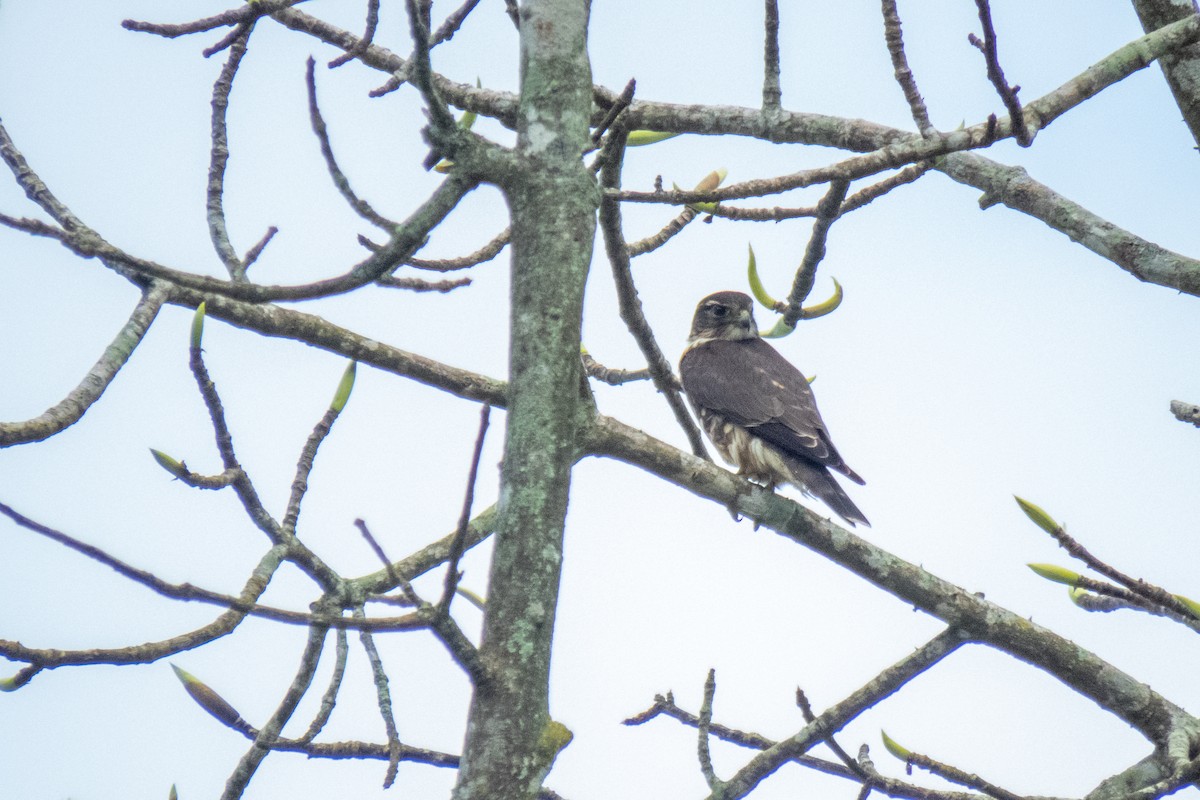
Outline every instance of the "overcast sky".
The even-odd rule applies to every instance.
[[[981,212],[976,191],[933,173],[835,224],[813,298],[845,286],[844,306],[777,344],[808,375],[839,450],[868,483],[849,492],[873,523],[868,539],[1073,639],[1192,711],[1199,707],[1196,638],[1179,626],[1126,612],[1088,616],[1023,565],[1068,560],[1012,503],[1014,492],[1044,506],[1102,559],[1174,591],[1197,597],[1200,432],[1172,419],[1169,400],[1200,402],[1198,299],[1139,281],[1036,221],[999,206]],[[621,463],[586,460],[574,472],[550,711],[576,734],[546,783],[566,797],[703,797],[693,732],[663,719],[636,729],[618,724],[668,690],[695,711],[708,668],[717,668],[716,720],[779,739],[803,726],[793,695],[802,686],[819,712],[937,633],[941,624],[791,542]],[[54,193],[116,246],[176,268],[221,276],[204,219],[211,86],[225,57],[200,57],[223,32],[170,41],[121,29],[123,17],[178,22],[223,10],[221,2],[8,2],[0,6],[0,118]],[[235,594],[267,546],[230,492],[204,493],[174,482],[148,456],[153,446],[208,474],[220,471],[208,421],[187,366],[188,311],[168,307],[110,390],[79,424],[49,441],[0,451],[0,501],[168,579]],[[387,77],[361,66],[324,69],[336,51],[267,21],[256,30],[231,97],[227,210],[234,247],[245,252],[271,224],[281,229],[250,276],[261,283],[295,283],[342,273],[364,255],[354,236],[375,233],[346,207],[325,173],[306,115],[304,60],[317,57],[319,93],[338,157],[357,190],[387,216],[403,219],[441,179],[421,170],[420,103],[411,87],[374,101],[366,95]],[[175,782],[183,799],[217,797],[247,743],[199,710],[163,662],[145,666],[57,669],[0,698],[0,794],[26,800],[161,798]],[[878,745],[881,726],[902,743],[1022,793],[1079,795],[1149,752],[1141,736],[1042,673],[991,650],[965,649],[850,725],[839,740],[852,753],[865,741],[882,771],[901,778],[904,768]],[[365,519],[396,559],[454,528],[479,409],[437,390],[366,368],[312,475],[299,535],[346,576],[378,568],[351,522]],[[1143,238],[1188,255],[1200,253],[1195,146],[1155,65],[1060,118],[1025,151],[1008,142],[988,152]],[[77,260],[54,242],[0,229],[0,421],[24,421],[54,404],[81,379],[137,304],[137,290],[97,262]],[[590,32],[594,81],[615,90],[636,77],[640,99],[757,107],[761,99],[761,3],[596,2]],[[36,647],[80,648],[142,644],[197,628],[219,612],[162,599],[88,560],[0,521],[0,636]],[[299,449],[328,404],[345,363],[332,355],[209,321],[203,344],[241,455],[269,509],[281,514]],[[885,51],[878,3],[783,3],[784,107],[913,128]],[[399,347],[502,379],[507,359],[507,255],[470,271],[472,286],[442,296],[376,289],[300,307]],[[783,297],[808,239],[809,222],[739,223],[714,219],[633,263],[645,311],[670,359],[679,355],[697,299],[719,289],[745,289],[746,244],[753,243],[767,288]],[[1043,4],[995,3],[1002,61],[1025,101],[1040,97],[1142,32],[1127,1],[1063,0]],[[966,34],[979,29],[973,2],[900,4],[910,62],[939,129],[1004,111]],[[295,671],[305,631],[251,619],[232,636],[170,660],[211,684],[254,725],[268,718]],[[428,634],[381,635],[404,743],[459,752],[468,682]],[[691,185],[718,166],[734,181],[780,174],[837,160],[834,150],[689,135],[628,153],[624,186]],[[434,50],[434,68],[454,79],[512,92],[517,84],[516,36],[499,3],[488,0],[450,43]],[[252,782],[247,798],[382,797],[383,764],[314,762],[277,753]],[[640,353],[617,316],[611,274],[600,248],[589,280],[584,345],[608,367],[641,368]],[[507,225],[498,192],[480,188],[453,214],[422,256],[462,256]],[[325,738],[384,740],[365,658],[353,637],[349,678]],[[684,448],[687,442],[652,385],[595,386],[601,410]],[[850,797],[855,787],[790,766],[761,786],[757,798],[795,797],[798,789]],[[392,796],[445,797],[452,771],[404,764]],[[479,509],[494,501],[504,415],[495,413],[476,496]],[[280,574],[264,601],[302,610],[315,593],[294,570]],[[313,1],[300,8],[359,32],[364,3]],[[401,6],[385,3],[378,41],[402,54],[410,51]],[[626,237],[648,236],[674,215],[668,207],[628,207]],[[11,180],[0,180],[0,212],[42,217]],[[464,586],[486,592],[487,545],[466,557]],[[727,778],[751,753],[717,745],[716,770]],[[822,188],[744,205],[811,205]],[[474,130],[509,145],[514,135],[483,118]],[[314,714],[319,688],[295,716],[297,734]],[[480,614],[461,602],[455,616],[476,633]],[[329,647],[315,684],[323,688],[333,657]],[[435,596],[441,573],[417,585]],[[452,6],[435,3],[435,25]]]

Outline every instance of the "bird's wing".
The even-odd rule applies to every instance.
[[[847,466],[830,440],[807,380],[796,368],[767,343],[758,338],[738,341],[715,340],[694,347],[685,354],[680,365],[682,382],[691,401],[749,429],[787,454],[833,468],[862,484],[862,479]]]

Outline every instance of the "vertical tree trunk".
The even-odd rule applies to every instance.
[[[552,636],[561,570],[564,522],[581,404],[580,327],[583,292],[593,246],[598,190],[581,157],[588,135],[592,86],[586,43],[590,4],[584,0],[532,0],[521,7],[521,97],[516,176],[504,188],[512,218],[512,289],[508,413],[500,498],[500,517],[490,575],[481,656],[491,678],[474,689],[456,799],[534,798],[565,735],[549,723],[548,686]]]

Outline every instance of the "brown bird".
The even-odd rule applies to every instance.
[[[698,305],[679,368],[683,386],[707,436],[725,460],[738,467],[740,474],[773,490],[779,484],[790,484],[819,499],[853,527],[855,523],[871,524],[829,472],[834,469],[860,485],[865,482],[844,461],[832,443],[806,377],[760,336],[752,314],[752,298],[740,292],[722,291],[704,298]]]

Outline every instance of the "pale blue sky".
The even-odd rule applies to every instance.
[[[1067,558],[1015,508],[1013,492],[1043,505],[1102,558],[1175,591],[1200,597],[1196,576],[1200,433],[1170,417],[1169,400],[1200,401],[1198,299],[1139,282],[1036,221],[1000,207],[979,211],[976,191],[934,174],[835,224],[814,294],[825,297],[835,275],[847,290],[843,307],[778,344],[808,374],[840,450],[868,484],[850,492],[873,523],[868,539],[1068,636],[1195,712],[1197,646],[1184,628],[1130,614],[1086,615],[1023,565]],[[939,625],[798,546],[623,464],[586,460],[574,474],[551,712],[576,733],[547,783],[565,796],[704,796],[692,732],[665,721],[630,730],[618,724],[667,690],[695,710],[708,667],[718,669],[717,719],[774,737],[801,727],[792,692],[800,684],[820,711],[934,634]],[[0,117],[31,163],[60,198],[116,245],[174,267],[221,275],[204,223],[210,88],[224,58],[199,56],[220,34],[169,41],[120,29],[121,18],[184,21],[225,9],[221,2],[8,2],[0,6]],[[171,580],[235,592],[266,546],[230,494],[189,491],[153,464],[146,448],[163,449],[202,472],[218,471],[210,429],[185,361],[190,313],[167,308],[127,368],[83,421],[51,441],[0,451],[0,500]],[[31,800],[162,798],[173,781],[184,799],[216,797],[247,743],[204,715],[163,664],[54,670],[0,700],[0,769],[7,796]],[[881,726],[905,744],[1025,793],[1078,795],[1148,752],[1143,739],[1047,677],[996,652],[964,650],[850,726],[840,740],[852,752],[865,741],[887,775],[904,771],[877,743]],[[355,575],[377,566],[350,523],[363,516],[396,558],[454,527],[478,408],[432,389],[366,369],[313,474],[300,534],[340,570]],[[234,246],[244,252],[272,223],[282,230],[251,274],[262,282],[292,283],[339,273],[362,256],[354,235],[373,232],[348,211],[326,176],[305,114],[304,58],[336,55],[313,41],[263,22],[232,92],[227,209]],[[1200,253],[1195,212],[1200,163],[1157,67],[1149,68],[1054,122],[1027,151],[1005,143],[989,153],[1147,239],[1189,255]],[[129,315],[138,293],[96,261],[79,261],[51,241],[0,229],[0,420],[36,416],[76,384]],[[758,106],[761,88],[761,3],[595,3],[591,28],[594,79],[615,90],[636,76],[640,99]],[[171,603],[9,523],[0,523],[0,636],[38,647],[117,646],[155,640],[203,625],[214,609]],[[204,345],[242,458],[271,510],[282,510],[298,449],[326,406],[345,364],[325,353],[209,322]],[[886,55],[877,3],[783,3],[784,107],[912,127]],[[505,374],[507,261],[472,269],[473,287],[442,296],[374,291],[302,307],[389,343],[499,378]],[[646,312],[670,358],[678,357],[697,298],[721,288],[745,289],[745,246],[752,241],[767,286],[782,296],[808,239],[808,223],[754,224],[714,220],[633,263]],[[419,102],[411,88],[370,101],[383,76],[355,65],[317,72],[322,105],[340,161],[359,192],[392,218],[403,218],[440,178],[420,171]],[[1141,33],[1126,1],[995,4],[1004,68],[1029,101]],[[910,60],[936,125],[947,130],[1003,110],[966,35],[979,27],[972,2],[900,3]],[[171,660],[209,682],[255,724],[268,716],[294,671],[304,632],[253,620],[231,637]],[[468,684],[428,635],[382,636],[404,742],[457,752]],[[717,166],[739,181],[829,163],[835,151],[708,137],[683,137],[628,153],[625,186],[649,189],[656,174],[687,187]],[[321,763],[275,754],[252,784],[247,798],[383,797],[381,763]],[[433,63],[453,79],[516,88],[516,36],[497,2],[486,2]],[[616,314],[612,281],[601,251],[590,279],[584,344],[607,366],[638,368],[640,355]],[[447,257],[474,250],[507,224],[497,192],[479,189],[434,237],[428,253]],[[685,440],[652,386],[595,387],[601,409],[682,447]],[[362,650],[352,646],[350,679],[326,736],[382,739]],[[852,788],[793,767],[762,785],[759,799]],[[452,772],[407,764],[394,791],[413,798],[446,796]],[[496,413],[476,499],[493,502],[503,414]],[[317,1],[300,8],[359,31],[363,4]],[[628,239],[656,231],[673,212],[645,205],[626,210]],[[285,574],[265,599],[299,609],[312,597],[307,582]],[[380,42],[408,52],[402,9],[385,3]],[[11,180],[0,179],[0,211],[40,217]],[[467,556],[465,586],[485,591],[487,546]],[[736,770],[748,753],[716,746],[717,772]],[[484,119],[475,130],[508,144],[512,135]],[[759,203],[809,205],[820,191]],[[479,614],[462,603],[457,616],[473,632]],[[316,700],[296,714],[302,730]]]

